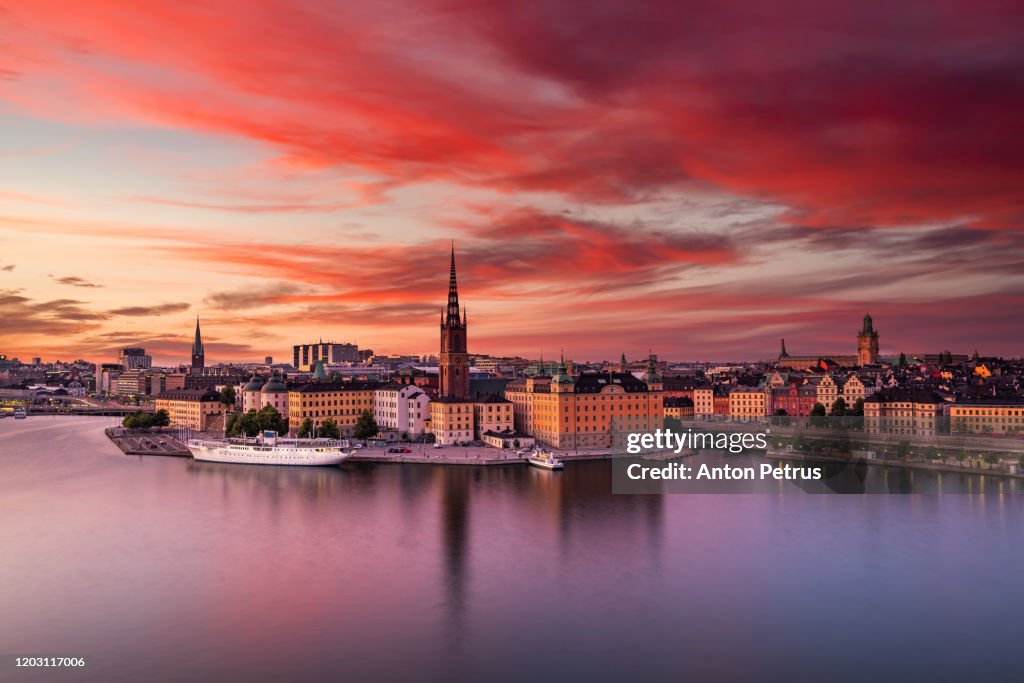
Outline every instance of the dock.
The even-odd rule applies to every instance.
[[[144,430],[133,430],[118,427],[106,429],[105,432],[109,439],[126,455],[148,455],[178,457],[192,457],[190,451],[181,443],[168,433],[160,432],[148,432]]]

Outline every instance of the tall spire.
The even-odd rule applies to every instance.
[[[457,325],[461,323],[458,295],[456,273],[454,242],[452,242],[451,253],[450,276],[446,323],[450,325],[454,324]]]
[[[204,355],[204,350],[201,336],[199,318],[197,314],[194,343],[192,352],[193,356],[200,356]]]

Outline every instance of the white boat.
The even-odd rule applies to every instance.
[[[27,410],[23,407],[18,407],[20,408],[15,408],[14,413],[14,419],[27,419]]]
[[[279,437],[277,432],[269,430],[254,438],[234,438],[222,440],[193,439],[188,442],[188,448],[195,460],[202,461],[245,464],[319,466],[338,465],[352,454],[348,441],[322,438],[304,439]]]
[[[529,464],[538,467],[551,470],[558,469],[562,469],[564,465],[561,460],[556,459],[551,453],[537,452],[529,456],[527,460]]]

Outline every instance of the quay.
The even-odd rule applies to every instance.
[[[1024,473],[1013,473],[996,469],[990,469],[940,462],[853,457],[847,458],[809,453],[798,451],[786,451],[770,449],[766,454],[767,459],[806,462],[837,463],[854,465],[862,463],[869,466],[925,470],[954,473],[959,473],[1017,479],[1024,479]]]
[[[132,430],[119,427],[105,429],[106,436],[123,452],[127,455],[150,455],[180,457],[192,457],[186,446],[166,432],[147,432],[143,430]]]

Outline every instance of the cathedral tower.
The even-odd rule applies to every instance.
[[[453,245],[451,255],[449,290],[447,308],[442,312],[440,329],[441,333],[441,342],[439,372],[439,396],[448,398],[469,399],[469,362],[467,350],[467,317],[464,311],[460,314],[456,277],[455,255]]]
[[[867,313],[863,320],[863,326],[857,337],[858,342],[857,347],[858,365],[863,366],[877,364],[879,356],[879,350],[878,333],[873,327],[872,317]]]

